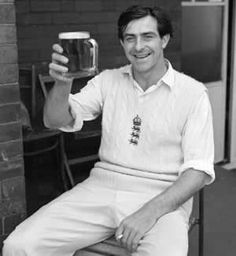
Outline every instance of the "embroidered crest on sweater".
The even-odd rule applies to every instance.
[[[133,124],[132,128],[131,139],[129,140],[130,144],[137,145],[138,145],[139,137],[140,139],[141,125],[142,121],[140,117],[137,114],[137,116],[133,118]]]

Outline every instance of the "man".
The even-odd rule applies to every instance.
[[[117,240],[135,256],[186,256],[188,249],[188,222],[192,204],[192,196],[200,189],[214,180],[212,115],[206,89],[203,84],[174,70],[169,62],[164,57],[164,51],[172,34],[171,22],[162,9],[136,6],[132,6],[122,13],[118,22],[119,38],[125,54],[131,65],[112,70],[106,70],[88,82],[87,86],[79,93],[70,95],[72,80],[66,76],[68,59],[62,55],[62,48],[58,45],[53,46],[52,62],[49,66],[51,75],[55,80],[55,84],[48,97],[45,107],[44,121],[48,127],[59,128],[65,131],[73,131],[80,130],[84,121],[94,119],[102,113],[102,137],[99,152],[100,161],[95,164],[88,179],[44,207],[16,228],[5,242],[4,256],[15,255],[19,256],[26,255],[72,255],[75,250],[99,242],[114,234]]]

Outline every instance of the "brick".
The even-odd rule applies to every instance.
[[[98,26],[98,32],[100,35],[103,34],[101,35],[106,34],[117,34],[117,29],[116,24],[112,23],[99,23]]]
[[[24,174],[24,164],[22,156],[21,158],[10,159],[10,160],[6,162],[1,162],[0,160],[0,180],[2,180],[16,177],[17,176],[23,176]],[[0,201],[2,198],[2,196],[0,196]],[[1,188],[0,190],[0,195],[1,193]]]
[[[50,61],[52,52],[51,49],[51,47],[47,47],[46,49],[41,49],[40,52],[39,60],[42,61],[46,60]]]
[[[82,12],[94,10],[99,11],[101,11],[103,6],[102,5],[102,0],[91,0],[93,1],[83,0],[84,1],[79,0],[81,1],[75,1],[75,5],[76,11],[78,11]]]
[[[0,162],[8,161],[14,158],[22,157],[23,148],[22,144],[22,140],[16,140],[18,141],[13,141],[2,143],[0,143],[0,153],[1,151],[0,158]]]
[[[117,17],[117,13],[115,12],[87,12],[79,15],[80,18],[82,23],[88,23],[86,24],[93,23],[107,23],[114,22],[116,25]]]
[[[23,213],[21,214],[17,214],[5,217],[3,220],[4,222],[4,234],[9,234],[14,230],[16,226],[22,222],[25,218],[26,215]]]
[[[33,41],[38,40],[37,45],[33,45],[35,48],[46,43],[44,42],[49,42],[49,40],[54,40],[51,42],[55,42],[58,41],[58,35],[60,32],[71,31],[87,30],[91,32],[96,32],[96,24],[66,24],[66,26],[63,22],[63,24],[46,25],[40,25],[20,26],[18,29],[19,49],[24,48],[32,48],[31,41]],[[27,47],[24,46],[26,43]],[[19,50],[19,55],[21,54]],[[51,50],[51,45],[50,48]]]
[[[52,15],[49,13],[26,13],[28,14],[18,15],[17,20],[17,24],[20,25],[35,25],[40,24],[38,25],[45,24],[51,24],[52,22]]]
[[[31,11],[36,12],[51,12],[60,11],[60,0],[45,0],[41,1],[35,0],[31,0],[30,3],[30,7]]]
[[[0,205],[0,218],[17,214],[23,214],[25,211],[25,201],[23,197],[21,200],[1,200]]]
[[[75,13],[71,12],[73,13],[57,13],[53,14],[53,24],[78,24],[79,27],[82,24],[104,23],[115,22],[117,14],[114,12],[89,12],[78,14],[79,13]]]
[[[0,4],[0,24],[15,24],[15,8],[13,4]]]
[[[14,0],[0,0],[0,4],[7,3],[14,3],[16,1]]]
[[[21,138],[21,123],[19,122],[15,122],[13,123],[9,123],[2,125],[0,125],[0,143],[5,142],[17,140]]]
[[[52,23],[55,24],[78,24],[82,22],[82,20],[81,15],[78,15],[78,13],[70,12],[72,13],[57,13],[53,14],[52,19]]]
[[[16,20],[16,24],[17,23],[17,19],[19,14],[26,13],[28,13],[30,9],[30,5],[29,1],[23,0],[24,1],[20,1],[16,0],[15,3]]]
[[[59,32],[66,28],[68,26],[54,25],[31,25],[27,26],[22,26],[18,27],[18,38],[20,42],[23,39],[28,39],[37,38],[40,40],[38,43],[40,46],[40,41],[44,41],[44,38],[46,38],[46,40],[49,38],[57,37]]]
[[[115,10],[115,8],[114,1],[108,0],[105,0],[101,1],[102,6],[102,10],[105,11],[110,11]]]
[[[20,176],[19,176],[12,178],[3,180],[2,183],[2,198],[3,200],[8,199],[15,199],[13,200],[24,198],[25,192],[25,188],[24,177]]]
[[[18,101],[19,103],[19,88],[18,84],[6,84],[1,85],[0,83],[0,101],[1,105],[9,103],[14,103]],[[1,74],[1,70],[0,72]]]
[[[113,53],[113,56],[120,55],[122,55],[123,51],[122,47],[120,45],[116,44],[112,45],[110,45],[106,47],[100,47],[100,51],[101,53],[99,54],[110,56],[109,51],[111,52]],[[108,51],[107,50],[108,48],[110,50]]]
[[[16,44],[8,44],[10,45],[5,45],[1,46],[0,44],[0,64],[4,63],[6,64],[13,63],[17,63],[17,48]]]
[[[60,3],[61,7],[60,8],[62,12],[70,12],[75,10],[75,1],[73,0],[61,0],[61,5]]]
[[[99,48],[104,47],[102,46],[107,47],[108,47],[112,45],[120,45],[120,44],[117,33],[116,32],[115,30],[112,34],[106,35],[106,39],[105,41],[102,35],[103,34],[95,34],[94,37],[95,38],[99,41]],[[110,54],[110,51],[109,52]]]
[[[114,5],[115,9],[119,11],[120,12],[126,9],[128,6],[136,4],[140,4],[141,2],[142,1],[129,0],[123,1],[115,0]],[[147,5],[146,3],[145,5]]]
[[[13,104],[0,105],[0,124],[10,122],[19,121],[20,119],[21,111],[20,107],[20,103],[11,103]]]
[[[16,43],[16,29],[15,25],[1,25],[0,28],[0,44],[7,43]]]
[[[14,83],[18,81],[18,65],[16,64],[0,64],[0,84]]]
[[[20,63],[34,63],[38,61],[39,61],[40,55],[40,51],[38,50],[21,50],[19,53],[19,57]]]
[[[35,37],[35,38],[26,39],[22,39],[20,43],[19,41],[18,48],[19,51],[30,50],[38,50],[47,48],[51,50],[49,51],[52,51],[52,44],[56,42],[54,41],[58,41],[58,39],[55,39],[52,37],[45,38],[45,40],[41,40],[41,42],[39,38]],[[40,41],[40,43],[38,42]]]

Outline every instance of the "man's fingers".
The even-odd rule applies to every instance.
[[[49,69],[54,71],[57,72],[65,73],[68,72],[68,68],[64,66],[54,63],[50,63],[49,65]]]
[[[131,252],[133,251],[133,244],[134,234],[135,236],[134,232],[131,231],[129,234],[128,239],[127,237],[126,245],[127,249]]]
[[[142,236],[141,238],[140,234],[136,233],[136,234],[133,239],[132,244],[132,252],[136,251],[138,247],[141,243]]]
[[[56,80],[66,82],[66,83],[70,83],[74,80],[72,79],[74,78],[66,77],[64,73],[60,73],[50,69],[49,72],[50,76]]]
[[[127,248],[128,250],[129,248],[130,247],[128,243],[129,239],[129,237],[130,233],[128,229],[124,229],[126,230],[123,230],[123,235],[121,239],[118,241],[120,241],[122,246]]]
[[[52,54],[52,62],[54,63],[58,63],[67,64],[69,60],[68,59],[68,58],[63,55],[59,54],[55,52]]]
[[[63,52],[63,48],[58,44],[53,44],[52,49],[56,52],[60,53],[61,55]]]

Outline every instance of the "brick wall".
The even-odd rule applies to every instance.
[[[159,4],[168,9],[173,17],[174,25],[176,31],[175,40],[173,40],[167,50],[167,55],[173,63],[176,68],[180,68],[180,28],[180,0],[89,0],[16,0],[16,7],[17,33],[18,38],[19,60],[20,65],[28,63],[35,63],[50,60],[51,50],[52,44],[57,41],[57,36],[60,31],[73,31],[86,30],[90,31],[92,36],[99,42],[99,67],[102,69],[117,66],[127,63],[117,37],[117,31],[116,24],[118,16],[122,10],[132,4],[136,4],[155,5]]]
[[[21,131],[19,94],[18,77],[17,51],[16,38],[15,11],[14,0],[0,0],[0,248],[4,239],[13,229],[17,224],[21,222],[25,215],[25,203],[24,180],[24,171],[22,153],[22,140]]]

